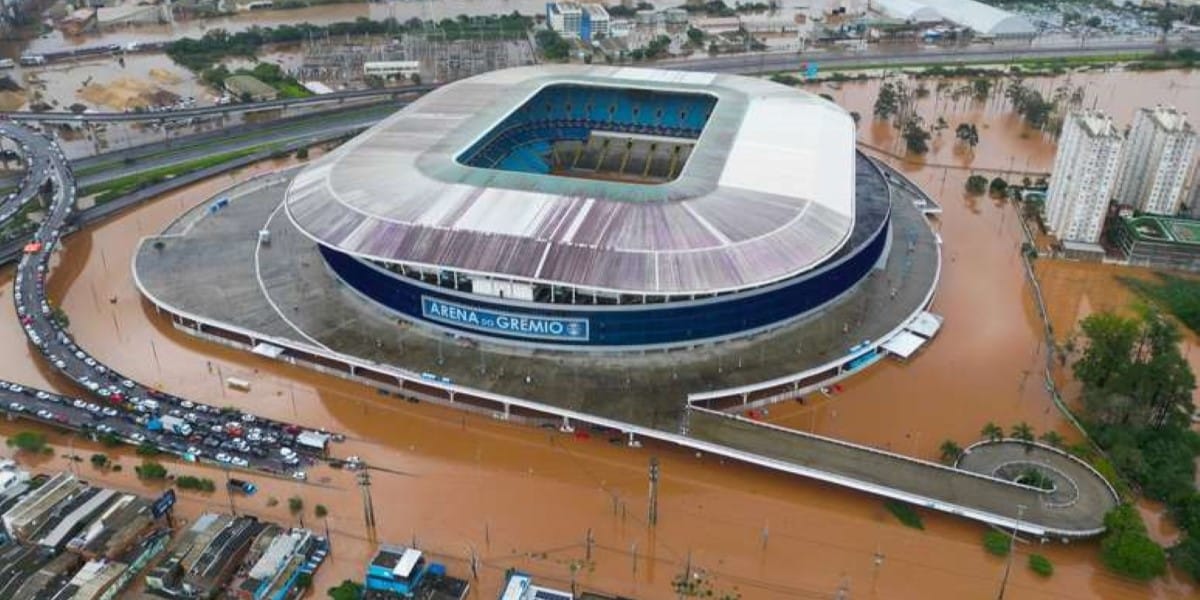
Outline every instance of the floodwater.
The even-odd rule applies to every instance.
[[[473,551],[483,560],[474,598],[493,598],[505,567],[520,567],[559,587],[569,587],[571,562],[586,559],[589,528],[596,544],[577,578],[582,587],[647,599],[671,598],[670,580],[689,563],[711,574],[715,589],[737,589],[748,599],[833,597],[841,588],[851,597],[956,599],[992,596],[998,588],[1004,561],[986,555],[980,544],[983,527],[947,516],[926,513],[924,532],[901,527],[875,497],[653,445],[638,450],[498,422],[433,406],[380,397],[371,388],[293,368],[181,335],[140,300],[129,275],[132,250],[139,237],[159,232],[180,213],[251,173],[245,170],[191,187],[69,237],[49,289],[71,317],[71,329],[81,345],[125,373],[185,396],[347,433],[351,440],[333,449],[338,456],[357,455],[383,469],[371,473],[381,541],[416,543],[448,561],[453,573],[469,573],[465,560]],[[908,364],[886,362],[849,381],[843,394],[804,406],[792,403],[772,407],[771,418],[789,425],[933,459],[943,438],[969,443],[988,419],[1006,427],[1024,419],[1041,432],[1053,428],[1072,438],[1041,387],[1040,325],[1016,255],[1020,240],[1014,208],[987,198],[963,197],[964,170],[902,164],[946,209],[938,224],[947,252],[934,310],[947,318],[939,338]],[[310,473],[310,484],[262,479],[258,496],[235,499],[237,509],[287,522],[286,497],[294,495],[330,507],[334,560],[317,576],[317,590],[358,575],[373,546],[365,541],[359,497],[351,475],[320,466]],[[1040,581],[1023,566],[1024,546],[1008,586],[1013,598],[1184,598],[1196,590],[1174,576],[1146,586],[1127,582],[1099,568],[1094,544],[1050,545],[1036,549],[1055,561],[1055,576]],[[8,302],[0,302],[0,376],[33,385],[68,388],[32,358]],[[1068,274],[1048,284],[1052,318],[1066,322],[1087,313],[1079,305],[1096,306],[1087,277]],[[1018,156],[1053,154],[1048,145],[993,124],[974,160],[1005,168],[1003,153],[1024,149]],[[659,526],[645,525],[648,457],[663,459]],[[123,454],[124,473],[103,475],[87,464],[82,442],[75,441],[86,461],[77,468],[97,480],[142,489],[128,474],[136,459]],[[183,492],[182,514],[229,507],[225,495],[199,496]],[[220,381],[232,375],[253,382],[249,394],[227,390]],[[857,98],[867,115],[873,95],[846,85],[841,91]],[[180,466],[177,471],[223,478],[212,467]],[[943,147],[928,162],[955,160]],[[1169,74],[1183,84],[1196,81],[1191,75]],[[0,280],[0,293],[10,293],[11,278]],[[1,435],[29,425],[3,424]],[[322,529],[305,509],[306,524]],[[55,458],[41,468],[62,468]]]

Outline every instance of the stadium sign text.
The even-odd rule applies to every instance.
[[[521,337],[565,341],[589,341],[589,320],[582,318],[562,318],[503,312],[474,308],[422,295],[422,314],[426,318],[448,324],[491,333],[498,333]]]

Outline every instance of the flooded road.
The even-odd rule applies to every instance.
[[[71,331],[96,357],[135,377],[182,395],[348,433],[351,439],[333,448],[337,456],[357,455],[383,470],[371,473],[381,541],[418,542],[462,576],[472,550],[484,564],[472,597],[492,598],[506,567],[519,567],[558,587],[569,587],[571,561],[585,559],[588,528],[596,540],[591,562],[576,576],[582,587],[646,599],[673,598],[669,582],[689,563],[711,574],[714,589],[739,591],[745,599],[832,597],[843,589],[852,597],[957,599],[993,597],[1004,563],[981,548],[982,527],[948,516],[925,513],[925,531],[904,528],[873,497],[653,445],[638,450],[498,422],[445,409],[382,397],[371,388],[297,369],[181,335],[141,301],[131,281],[130,260],[137,238],[161,231],[177,215],[251,173],[248,169],[183,190],[67,238],[60,265],[49,282],[51,295],[71,316]],[[800,407],[796,402],[772,407],[771,418],[785,424],[932,459],[944,438],[969,444],[989,419],[1007,428],[1024,419],[1040,433],[1052,428],[1073,439],[1041,387],[1040,325],[1018,262],[1019,232],[1014,208],[999,201],[962,195],[966,170],[898,165],[945,206],[939,225],[947,252],[934,310],[947,318],[942,334],[908,365],[887,361],[848,381],[844,394]],[[235,498],[235,508],[288,523],[286,498],[297,493],[305,500],[305,523],[316,528],[310,508],[319,502],[329,507],[334,559],[317,574],[317,590],[358,575],[373,546],[365,540],[358,492],[350,474],[322,467],[310,471],[310,484],[257,479],[264,489],[252,498]],[[1099,568],[1094,543],[1037,547],[1055,563],[1055,576],[1041,581],[1024,567],[1024,546],[1008,586],[1013,598],[1194,598],[1195,588],[1173,577],[1147,585],[1128,583]],[[1046,262],[1047,293],[1058,332],[1068,330],[1070,321],[1121,296],[1091,289],[1091,276]],[[0,302],[0,376],[32,385],[62,386],[31,357],[9,302]],[[1006,169],[1004,151],[1030,157],[1031,168],[1047,168],[1053,147],[1000,126],[998,117],[976,151],[975,161]],[[645,525],[647,461],[651,455],[663,459],[659,526]],[[137,459],[123,455],[123,473],[101,474],[85,462],[92,449],[77,441],[81,474],[119,486],[143,489],[129,474]],[[224,493],[207,496],[184,492],[182,513],[229,509]],[[874,95],[845,84],[851,109],[869,114]],[[225,389],[221,378],[233,376],[252,382],[248,394]],[[172,470],[223,479],[212,467],[172,465]],[[928,162],[953,162],[953,151],[942,145]],[[1196,84],[1195,76],[1174,74],[1181,84]],[[5,423],[2,435],[30,427]],[[55,458],[40,468],[63,468],[67,463]],[[0,292],[11,293],[11,278],[0,280]],[[944,110],[953,124],[962,114]]]

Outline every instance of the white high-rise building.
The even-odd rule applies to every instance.
[[[1109,117],[1098,111],[1084,111],[1070,114],[1065,121],[1055,160],[1046,202],[1047,227],[1063,241],[1094,244],[1099,240],[1116,177],[1123,139]]]
[[[1129,206],[1146,213],[1172,215],[1178,213],[1183,199],[1185,183],[1197,146],[1196,134],[1188,122],[1185,114],[1172,107],[1140,108],[1135,115],[1131,131],[1127,140],[1118,177],[1114,200],[1124,206]]]

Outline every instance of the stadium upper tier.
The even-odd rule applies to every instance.
[[[425,269],[442,269],[468,275],[631,294],[709,294],[757,287],[794,276],[821,265],[845,244],[854,223],[855,165],[853,120],[844,110],[813,95],[767,81],[737,76],[610,67],[538,66],[492,72],[441,87],[309,166],[292,184],[286,201],[287,213],[300,230],[320,244],[364,259]]]

